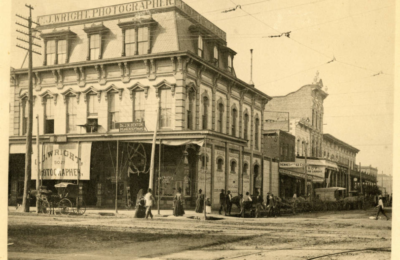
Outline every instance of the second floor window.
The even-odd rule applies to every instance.
[[[248,140],[248,127],[249,119],[249,115],[246,113],[244,116],[244,139],[247,140]]]
[[[56,60],[56,42],[55,40],[51,40],[47,42],[46,47],[46,56],[47,62],[46,60],[47,65],[54,65]]]
[[[28,116],[28,104],[27,100],[24,100],[22,103],[22,135],[25,135],[27,132]]]
[[[107,95],[109,95],[108,99],[109,111],[109,129],[112,130],[117,129],[117,124],[119,121],[119,107],[120,109],[119,102],[118,93],[112,92]]]
[[[88,118],[97,119],[98,117],[98,108],[97,103],[98,103],[96,99],[97,99],[97,96],[95,95],[88,95],[87,99],[88,109]]]
[[[160,128],[170,128],[171,126],[171,109],[172,105],[171,94],[171,89],[162,89],[158,90],[162,93],[160,93]]]
[[[231,124],[232,130],[232,136],[236,136],[237,120],[237,111],[234,107],[234,109],[232,109],[232,126]]]
[[[148,54],[149,46],[149,28],[147,27],[139,27],[138,30],[138,54],[140,55],[144,54]]]
[[[231,173],[236,173],[236,161],[232,161],[231,164]]]
[[[257,149],[258,151],[259,147],[259,120],[260,119],[256,118],[255,123],[255,149]]]
[[[133,113],[133,120],[136,122],[140,122],[144,121],[144,117],[145,107],[144,102],[145,100],[144,95],[144,91],[135,91],[134,94],[134,101],[133,108],[134,106]]]
[[[205,57],[203,55],[204,52],[203,51],[203,40],[202,36],[199,35],[198,40],[198,56],[203,57],[201,58]]]
[[[66,63],[67,55],[67,41],[65,40],[60,40],[58,41],[57,54],[57,62],[58,64],[62,64]]]
[[[221,134],[223,131],[223,119],[224,109],[224,105],[221,103],[219,103],[218,108],[218,130]]]
[[[246,162],[243,166],[243,175],[247,175],[248,173],[247,174],[248,169],[248,165]]]
[[[188,102],[187,119],[187,128],[192,130],[194,129],[193,124],[193,105],[195,96],[194,96],[195,94],[193,90],[192,89],[189,93],[188,98]]]
[[[77,109],[76,105],[77,105],[75,96],[69,96],[67,99],[67,133],[71,133],[76,132],[77,127],[76,123],[77,113]]]
[[[99,34],[92,34],[94,35],[90,35],[90,60],[96,60],[100,58],[100,47],[101,43],[100,40],[101,38]]]
[[[54,134],[54,111],[53,102],[53,98],[46,98],[45,107],[44,112],[45,110],[45,117],[44,115],[45,123],[45,134]]]
[[[205,97],[203,99],[203,111],[202,126],[203,126],[202,129],[204,130],[208,129],[208,99],[209,98]]]
[[[223,159],[218,159],[217,164],[217,170],[219,171],[223,171]]]

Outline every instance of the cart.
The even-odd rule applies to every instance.
[[[338,210],[342,208],[344,193],[346,189],[341,187],[331,187],[327,188],[319,188],[315,189],[316,200],[319,200],[323,202],[323,210]]]
[[[79,215],[83,215],[86,210],[86,205],[83,199],[79,195],[79,185],[65,182],[61,182],[54,186],[58,192],[58,196],[52,196],[56,202],[58,210],[61,214],[70,215],[68,214],[74,213]]]

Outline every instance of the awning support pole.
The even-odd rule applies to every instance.
[[[39,143],[39,117],[40,116],[36,115],[37,123],[37,133],[36,137],[37,155],[37,168],[36,185],[37,196],[36,203],[36,214],[40,213],[39,212],[39,205],[40,191],[40,187],[39,183],[40,179],[39,177],[40,173],[40,159],[39,150],[40,152]]]
[[[118,160],[119,148],[119,140],[117,140],[117,147],[116,151],[117,149],[116,160],[116,172],[115,170],[116,178],[116,186],[115,203],[115,212],[118,213],[118,164],[119,158]]]

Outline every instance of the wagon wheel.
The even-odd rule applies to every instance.
[[[63,215],[68,215],[73,211],[72,206],[72,204],[70,200],[66,198],[63,198],[58,204],[58,211]]]

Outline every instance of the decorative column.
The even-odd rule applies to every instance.
[[[216,130],[215,124],[215,120],[216,114],[215,116],[216,108],[216,86],[214,86],[212,90],[212,130],[214,131]]]

